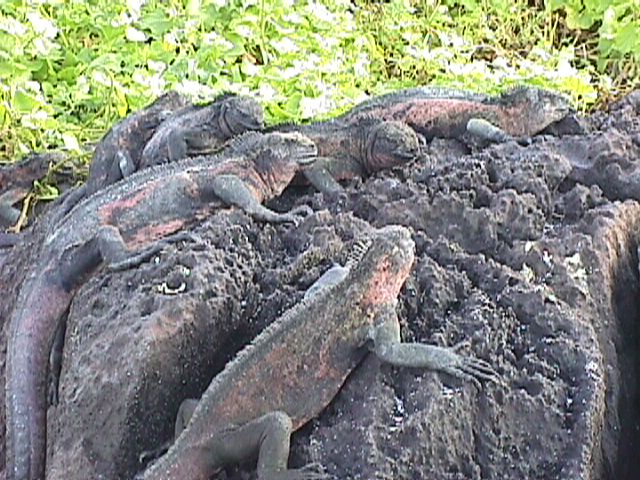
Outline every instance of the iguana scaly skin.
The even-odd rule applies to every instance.
[[[367,248],[347,267],[338,266],[339,274],[322,275],[323,286],[284,314],[264,331],[214,378],[198,403],[186,401],[179,411],[177,430],[186,425],[166,454],[136,478],[147,480],[208,479],[226,465],[257,456],[257,472],[260,479],[311,480],[329,478],[319,466],[312,464],[293,471],[287,469],[290,434],[318,415],[333,399],[352,370],[371,352],[383,361],[397,366],[425,368],[444,372],[479,384],[479,379],[496,380],[498,376],[486,362],[461,356],[453,349],[416,343],[401,343],[399,323],[396,312],[397,296],[410,272],[414,259],[414,245],[408,229],[390,225],[373,234]]]
[[[144,147],[152,137],[158,127],[175,112],[187,106],[189,102],[185,97],[175,92],[168,92],[157,99],[150,105],[130,115],[112,127],[97,146],[93,156],[86,185],[86,195],[90,195],[102,188],[123,178],[123,174],[131,174],[139,164]]]
[[[7,475],[9,480],[40,479],[44,477],[45,447],[47,362],[55,333],[79,283],[103,261],[113,268],[124,268],[141,262],[157,252],[170,235],[195,223],[214,209],[229,205],[239,206],[257,219],[276,222],[297,222],[302,212],[275,213],[260,204],[280,194],[302,165],[312,162],[317,152],[315,145],[307,138],[297,133],[254,134],[250,136],[255,147],[251,153],[229,158],[223,163],[210,156],[192,158],[143,170],[82,200],[61,220],[54,225],[42,246],[37,264],[33,266],[21,288],[10,322],[7,355],[6,388],[7,438]]]
[[[318,158],[313,165],[303,168],[300,175],[320,191],[326,194],[340,193],[344,190],[337,181],[358,178],[364,178],[376,172],[404,164],[418,157],[421,152],[420,140],[414,131],[404,123],[395,121],[384,121],[366,117],[354,120],[351,124],[338,121],[319,122],[306,125],[297,125],[289,124],[272,126],[270,131],[299,131],[314,141],[318,148]],[[297,179],[299,184],[301,179]]]
[[[553,123],[561,120],[574,111],[568,99],[561,94],[527,86],[513,89],[497,96],[490,96],[459,90],[434,87],[422,87],[403,90],[375,97],[360,104],[336,119],[348,123],[364,118],[402,121],[410,126],[429,141],[435,137],[494,142],[506,141],[512,138],[528,138],[538,133]]]
[[[250,97],[225,94],[208,104],[197,106],[189,106],[177,112],[162,123],[144,148],[141,158],[139,168],[145,168],[151,166],[181,159],[190,156],[212,153],[221,147],[226,141],[247,131],[263,129],[264,123],[264,113],[260,104]]]

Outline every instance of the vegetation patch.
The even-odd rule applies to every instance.
[[[492,92],[525,83],[566,92],[583,111],[618,90],[637,83],[640,57],[639,13],[632,0],[548,0],[545,5],[536,0],[458,0],[325,1],[294,0],[156,0],[30,1],[8,0],[0,3],[0,156],[3,162],[15,161],[31,150],[65,149],[83,165],[91,158],[87,151],[117,120],[149,103],[162,92],[173,88],[198,100],[208,100],[225,91],[254,95],[264,103],[268,122],[302,121],[336,115],[367,96],[414,85],[435,84]]]

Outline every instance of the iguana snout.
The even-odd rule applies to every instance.
[[[308,165],[314,162],[318,154],[318,149],[315,143],[310,138],[299,132],[295,131],[291,132],[277,132],[271,133],[280,139],[286,149],[299,165]]]

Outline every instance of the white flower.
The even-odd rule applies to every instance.
[[[271,45],[281,54],[285,54],[294,52],[299,50],[298,45],[289,38],[285,36],[285,38],[271,42]]]
[[[164,38],[164,42],[170,45],[176,46],[180,46],[180,43],[176,37],[176,34],[173,32],[169,32],[165,34]]]
[[[449,71],[456,75],[463,76],[473,74],[483,74],[489,76],[491,72],[488,71],[487,64],[483,62],[474,61],[474,62],[467,64],[462,64],[454,62],[449,64]]]
[[[34,112],[26,114],[21,117],[20,122],[24,127],[32,129],[40,129],[42,122],[46,121],[50,117],[45,110],[39,110]]]
[[[249,26],[245,25],[239,25],[237,28],[236,32],[240,35],[247,38],[251,38],[255,35],[253,31]]]
[[[165,89],[165,80],[159,76],[155,75],[147,75],[144,71],[138,70],[133,73],[132,78],[133,81],[139,84],[149,88],[154,95],[160,95]]]
[[[128,25],[126,32],[126,37],[129,41],[136,42],[144,42],[146,41],[146,37],[145,33],[133,27],[129,26]]]
[[[274,101],[279,93],[269,84],[262,81],[259,86],[256,96],[262,101],[268,102],[270,101]]]
[[[250,76],[254,76],[260,73],[261,69],[259,66],[253,63],[249,62],[244,62],[242,66],[242,70],[246,75]]]
[[[458,48],[464,46],[468,43],[463,37],[458,35],[454,33],[449,34],[444,32],[438,32],[438,36],[443,45],[448,46],[452,46]]]
[[[93,81],[104,86],[111,87],[112,85],[112,81],[104,72],[100,70],[97,70],[92,72],[91,76]]]
[[[74,89],[76,93],[88,94],[90,90],[90,83],[87,78],[86,75],[81,75],[77,80]]]
[[[369,71],[370,61],[369,56],[365,53],[360,53],[354,66],[354,70],[355,74],[359,77],[366,77],[369,75]]]
[[[28,31],[27,27],[17,20],[11,17],[5,18],[0,17],[0,29],[12,35],[20,36],[24,36]]]
[[[289,67],[282,71],[280,76],[284,79],[291,79],[298,76],[301,72],[299,68],[298,68],[294,67]]]
[[[140,18],[142,5],[143,7],[146,2],[146,0],[127,0],[127,6],[130,12],[133,19],[133,20],[137,20]]]
[[[314,34],[313,36],[318,43],[326,50],[331,50],[335,47],[339,45],[339,39],[332,37],[327,38],[319,34]]]
[[[37,12],[33,11],[27,13],[27,18],[32,26],[35,32],[41,35],[46,38],[55,38],[58,33],[58,29],[53,22],[43,17]]]
[[[40,55],[45,56],[49,54],[53,50],[59,47],[57,43],[50,41],[49,39],[40,37],[41,38],[35,38],[33,42],[36,52]]]
[[[343,70],[344,66],[344,59],[342,54],[335,56],[329,63],[324,66],[324,71],[328,73],[334,74],[338,74]]]
[[[295,24],[301,24],[303,23],[303,19],[299,14],[295,12],[292,12],[287,14],[283,17],[285,21]]]
[[[332,100],[325,96],[315,98],[303,97],[300,102],[300,106],[302,117],[306,119],[315,117],[327,113],[332,110],[335,106]]]
[[[149,70],[161,73],[165,71],[167,67],[166,63],[161,61],[148,60],[147,64],[149,69]]]
[[[41,86],[39,82],[35,81],[26,81],[24,85],[26,90],[30,91],[34,93],[40,93],[41,89]]]
[[[226,91],[228,91],[234,93],[238,95],[246,95],[246,96],[250,95],[250,89],[246,85],[237,83],[230,83],[226,89]]]
[[[331,12],[323,5],[319,3],[313,2],[308,5],[309,14],[310,13],[318,19],[325,22],[330,23],[335,23],[337,17]]]
[[[186,79],[183,79],[180,83],[175,86],[175,88],[178,92],[191,97],[202,98],[211,98],[215,96],[215,91],[211,87],[202,84],[198,82]]]

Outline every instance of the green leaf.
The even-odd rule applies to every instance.
[[[160,9],[146,13],[137,24],[138,28],[142,29],[146,29],[150,31],[151,35],[157,39],[162,37],[165,33],[170,31],[174,25],[170,18],[168,18],[164,11]]]
[[[16,91],[13,97],[12,105],[18,112],[25,113],[30,113],[34,111],[43,104],[34,96],[30,94],[23,91]]]
[[[633,53],[640,54],[640,26],[631,22],[630,22],[618,29],[613,44],[615,49],[624,54]]]

